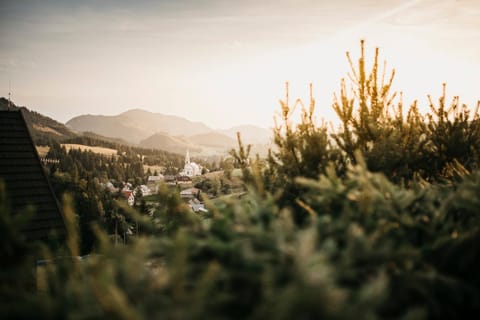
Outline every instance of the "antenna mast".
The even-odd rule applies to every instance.
[[[11,80],[9,80],[9,85],[8,100],[7,110],[10,110],[11,106]]]

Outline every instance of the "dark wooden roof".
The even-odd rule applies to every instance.
[[[47,179],[23,116],[20,111],[0,111],[0,180],[4,181],[7,194],[13,214],[21,213],[28,205],[34,206],[34,214],[29,222],[22,231],[27,239],[34,240],[47,239],[53,233],[61,237],[65,235],[65,226],[58,202]]]

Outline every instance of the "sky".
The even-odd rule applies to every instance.
[[[354,58],[358,57],[360,39],[366,40],[366,55],[372,57],[375,47],[379,47],[381,58],[387,60],[387,66],[396,69],[395,89],[403,92],[406,105],[417,98],[425,111],[427,105],[426,94],[439,97],[442,83],[446,81],[448,96],[459,95],[463,102],[473,107],[480,98],[480,0],[280,0],[272,1],[250,0],[235,1],[227,0],[105,0],[101,1],[45,0],[0,0],[0,96],[7,96],[10,89],[13,101],[64,122],[79,114],[96,114],[113,115],[134,108],[181,116],[220,129],[242,124],[251,124],[269,127],[285,93],[285,81],[290,82],[290,97],[308,100],[308,84],[312,81],[317,105],[317,117],[333,122],[335,117],[331,107],[333,92],[338,91],[340,79],[346,76],[349,67],[345,55],[348,50]]]

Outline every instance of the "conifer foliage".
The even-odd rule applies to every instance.
[[[361,52],[357,68],[348,52],[347,57],[352,71],[349,73],[350,87],[347,87],[346,81],[342,78],[340,88],[340,97],[334,96],[333,108],[338,116],[341,123],[340,132],[334,133],[333,138],[346,157],[347,161],[355,163],[354,151],[359,150],[363,154],[370,170],[383,172],[393,180],[411,179],[413,172],[418,172],[420,168],[411,167],[422,162],[424,140],[422,136],[424,123],[422,117],[419,113],[415,101],[410,107],[405,118],[403,112],[403,101],[400,94],[391,91],[395,74],[395,70],[388,71],[385,62],[382,69],[380,67],[378,47],[375,51],[371,71],[367,70],[367,59],[365,55],[364,41],[361,41]]]

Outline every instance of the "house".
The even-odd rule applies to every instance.
[[[66,235],[65,225],[59,204],[44,171],[39,157],[22,112],[17,110],[0,111],[0,179],[5,184],[6,196],[9,201],[12,215],[24,214],[26,207],[33,207],[33,215],[27,224],[20,231],[27,240],[48,240],[52,234],[62,238]]]
[[[130,183],[128,182],[126,183],[125,183],[122,189],[122,193],[124,191],[131,191],[133,187],[134,186]]]
[[[146,187],[148,188],[148,194],[144,193],[143,195],[146,195],[157,194],[159,190],[159,184],[153,183],[147,183]]]
[[[122,196],[126,199],[129,206],[133,206],[135,202],[135,198],[133,193],[134,192],[129,190],[127,191],[122,191]]]
[[[139,185],[142,196],[147,196],[152,194],[153,193],[151,189],[146,185]]]
[[[160,175],[153,176],[149,176],[147,179],[147,182],[151,182],[158,183],[162,181],[164,181],[164,176],[160,174]]]
[[[189,189],[185,189],[180,192],[180,197],[184,199],[187,199],[198,198],[198,197],[200,193],[200,189],[194,188],[187,188]]]
[[[147,179],[147,183],[146,185],[149,189],[150,190],[150,194],[154,194],[158,193],[159,188],[159,184],[164,181],[165,181],[165,178],[162,174],[154,176],[149,176]]]
[[[209,211],[204,207],[206,206],[197,199],[195,198],[189,201],[189,207],[195,212],[203,212],[205,213]]]
[[[178,175],[176,178],[176,183],[182,185],[188,184],[192,184],[192,180],[191,177],[187,176]]]
[[[168,185],[176,185],[177,182],[175,176],[171,175],[165,175],[164,178],[165,183]]]

